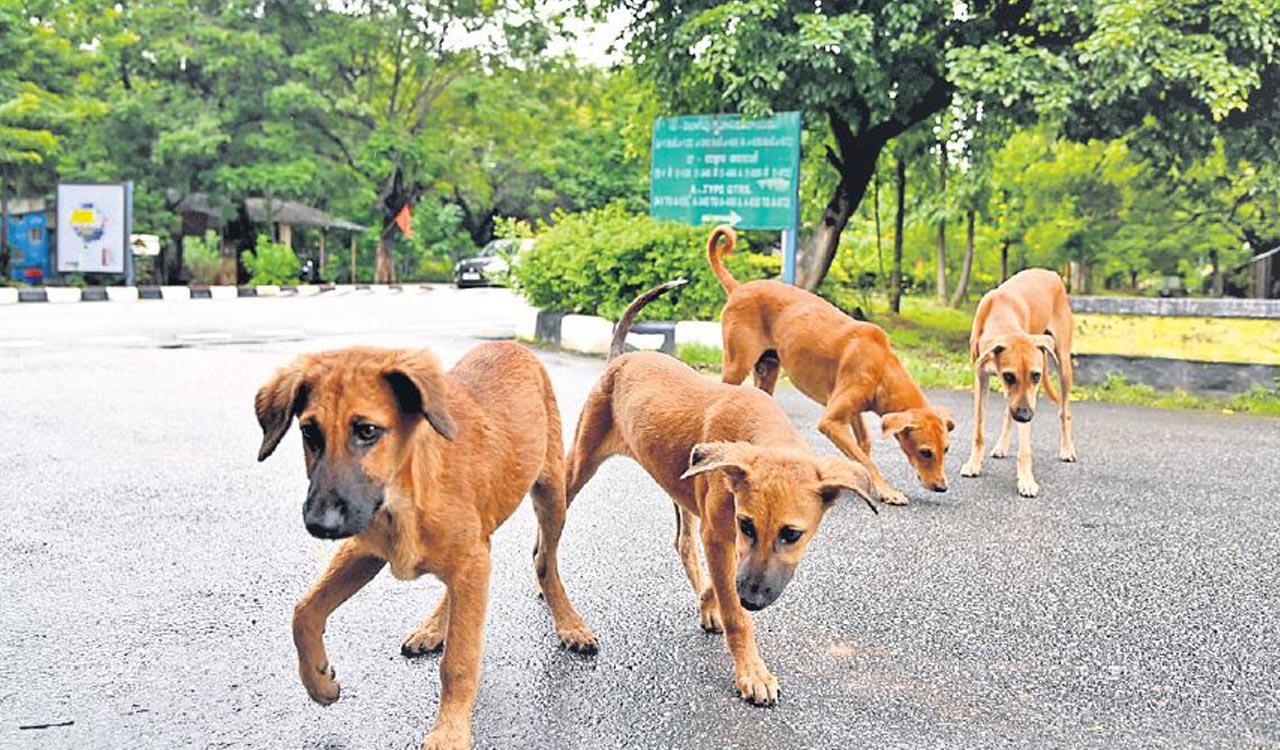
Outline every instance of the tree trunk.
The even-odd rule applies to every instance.
[[[897,315],[900,311],[900,305],[902,293],[902,269],[905,215],[906,167],[905,159],[899,153],[896,163],[896,191],[897,203],[896,208],[893,262],[890,280],[889,302],[891,311]]]
[[[392,258],[394,249],[394,235],[398,230],[394,225],[394,216],[388,221],[384,219],[384,226],[377,247],[375,263],[374,283],[383,284],[395,283],[395,270]]]
[[[1008,260],[1009,242],[1006,240],[1002,242],[1000,250],[1000,279],[1001,283],[1008,279]]]
[[[944,304],[947,300],[946,236],[946,211],[945,207],[946,197],[947,151],[945,139],[939,139],[939,195],[943,205],[941,218],[938,223],[937,230],[937,273],[936,292],[938,301]]]
[[[1220,297],[1224,296],[1225,286],[1224,279],[1220,265],[1220,253],[1216,247],[1210,250],[1210,257],[1212,269],[1211,280],[1211,293],[1213,297]]]
[[[966,212],[967,227],[966,232],[966,251],[959,279],[958,279],[955,293],[951,301],[953,307],[960,308],[967,300],[967,288],[970,281],[975,252],[975,211],[971,209]]]

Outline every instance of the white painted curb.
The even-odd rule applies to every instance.
[[[720,349],[723,344],[721,324],[713,321],[680,321],[675,324],[674,339],[675,345],[695,344]]]
[[[315,285],[298,285],[296,288],[296,292],[297,296],[313,296],[320,293],[320,288]]]
[[[256,287],[256,296],[261,297],[273,297],[280,296],[281,292],[279,285],[260,285]]]
[[[631,332],[627,334],[626,343],[635,348],[641,350],[655,351],[660,350],[665,341],[665,335],[660,333],[654,334],[646,334]]]
[[[160,287],[162,301],[191,301],[191,292],[189,287],[183,286],[162,286]]]
[[[0,287],[0,304],[17,304],[19,300],[19,294],[17,288],[7,287]]]
[[[210,299],[238,299],[238,287],[230,285],[209,286]]]
[[[561,320],[560,344],[562,348],[585,353],[600,354],[607,354],[611,344],[613,323],[601,317],[581,315],[565,315]]]
[[[534,340],[538,339],[537,330],[537,323],[539,316],[539,311],[534,308],[528,308],[516,315],[515,326],[515,334],[517,339]]]
[[[47,301],[51,303],[71,303],[80,302],[82,294],[80,288],[70,287],[45,287],[46,297]]]
[[[106,287],[109,302],[138,302],[139,296],[137,287]]]

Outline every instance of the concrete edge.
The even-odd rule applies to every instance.
[[[1073,312],[1081,314],[1103,314],[1137,316],[1183,317],[1280,319],[1280,300],[1265,299],[1213,298],[1183,297],[1176,298],[1073,296],[1071,302]]]
[[[559,313],[531,308],[516,320],[516,335],[518,339],[532,340],[568,351],[598,355],[607,355],[611,344],[614,323],[600,316]],[[634,324],[627,338],[628,349],[658,351],[673,355],[678,346],[685,344],[703,344],[706,340],[706,326],[715,327],[715,346],[720,347],[719,323],[700,321],[673,322],[669,321],[648,321]]]
[[[71,287],[20,287],[0,286],[0,305],[24,303],[119,302],[153,301],[182,302],[193,300],[225,300],[246,297],[277,297],[286,296],[309,297],[328,293],[345,294],[361,291],[371,294],[388,294],[421,293],[431,291],[430,284],[355,284],[317,284],[241,286],[231,285],[162,285]]]

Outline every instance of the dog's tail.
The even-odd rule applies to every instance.
[[[1049,366],[1049,357],[1045,354],[1045,368],[1042,380],[1043,389],[1055,405],[1061,405],[1061,398],[1054,384],[1052,373]]]
[[[679,278],[664,283],[648,290],[636,297],[626,309],[615,326],[609,356],[610,360],[621,355],[625,349],[625,341],[636,315],[650,302],[670,290],[686,284],[687,280],[683,278]]]
[[[723,260],[724,256],[731,254],[736,244],[736,234],[732,227],[727,225],[719,225],[713,231],[708,242],[707,252],[709,263],[715,275],[727,292],[732,292],[739,284],[724,265]],[[722,249],[719,243],[721,237],[724,237],[726,241]]]

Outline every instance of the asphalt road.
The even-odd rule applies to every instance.
[[[496,534],[494,576],[475,729],[476,748],[1280,747],[1280,420],[1084,404],[1077,406],[1078,465],[1056,463],[1056,422],[1036,419],[1040,499],[1017,498],[1012,459],[991,463],[980,479],[960,479],[970,428],[965,394],[939,393],[961,422],[948,464],[953,490],[941,496],[920,489],[897,449],[880,440],[873,455],[913,503],[873,515],[858,502],[833,509],[789,591],[756,619],[763,655],[783,683],[783,703],[774,709],[751,708],[734,697],[730,656],[721,639],[698,630],[696,605],[671,545],[673,521],[668,500],[633,462],[608,462],[573,505],[562,549],[562,573],[571,596],[602,642],[593,659],[559,649],[528,559],[536,525],[527,504]],[[517,302],[502,290],[436,290],[418,294],[133,304],[23,305],[0,312],[0,747],[46,748],[416,748],[438,704],[438,658],[403,659],[399,639],[433,607],[442,587],[436,581],[398,582],[385,573],[331,618],[326,641],[344,691],[333,707],[313,706],[297,679],[289,624],[293,603],[322,569],[334,545],[307,536],[299,518],[306,483],[296,429],[267,463],[254,462],[260,436],[250,403],[257,386],[293,353],[354,343],[429,345],[450,362],[482,337],[510,335]],[[570,429],[601,360],[543,352]],[[835,452],[813,428],[819,410],[792,389],[778,396],[818,452]]]

